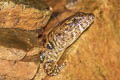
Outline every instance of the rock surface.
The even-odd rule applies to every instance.
[[[5,80],[9,80],[10,77],[11,79],[12,80],[29,80],[33,78],[35,73],[37,72],[38,64],[36,64],[33,62],[28,62],[30,63],[26,62],[19,62],[21,61],[17,62],[13,61],[0,60],[0,77],[1,75],[0,79],[3,80],[6,78],[4,77],[9,78]]]
[[[26,31],[18,29],[9,29],[1,28],[0,31],[0,35],[1,33],[0,38],[0,59],[13,60],[19,60],[23,58],[26,54],[27,53],[33,48],[35,48],[39,47],[38,44],[37,33],[28,31]]]
[[[93,13],[95,16],[95,20],[94,22],[88,30],[71,46],[66,50],[63,56],[67,63],[67,66],[63,69],[59,75],[52,77],[46,76],[46,75],[39,64],[39,61],[34,62],[28,61],[27,62],[21,61],[17,61],[16,63],[6,60],[0,60],[0,79],[5,80],[31,80],[29,79],[38,80],[119,80],[120,78],[120,61],[119,63],[120,57],[120,19],[120,5],[119,7],[120,1],[118,0],[78,0],[77,7],[73,10],[69,12],[69,11],[66,12],[62,14],[61,15],[60,19],[57,19],[57,21],[51,22],[46,30],[46,33],[50,28],[54,28],[54,24],[60,20],[61,20],[77,11]],[[61,11],[65,11],[64,6],[65,6],[67,1],[65,0],[58,0],[56,3],[56,0],[45,0],[49,6],[53,7],[53,11],[59,12]],[[28,55],[32,55],[38,50],[33,50],[33,54],[31,53]],[[0,15],[5,15],[1,9],[0,13],[3,13]],[[19,9],[13,8],[15,9],[19,11]],[[25,12],[29,13],[31,12],[27,11]],[[0,21],[4,20],[0,19]],[[6,54],[6,56],[8,55],[10,54]],[[20,14],[22,13],[17,12]],[[24,29],[24,26],[20,26],[23,27]],[[33,12],[32,15],[34,15]]]
[[[34,0],[30,2],[29,0],[18,0],[16,3],[16,0],[10,0],[6,1],[2,0],[4,1],[0,1],[1,6],[0,7],[1,11],[0,12],[0,27],[7,28],[18,28],[28,30],[34,30],[43,28],[47,23],[50,17],[52,12],[51,11],[45,3],[36,1],[37,0]],[[30,4],[34,4],[33,6]],[[37,5],[38,4],[40,5]],[[34,6],[35,5],[37,6]]]

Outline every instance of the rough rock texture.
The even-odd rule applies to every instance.
[[[26,62],[19,62],[21,61],[17,62],[13,61],[0,60],[0,76],[3,76],[1,77],[0,78],[0,79],[4,80],[6,75],[7,76],[10,77],[6,80],[10,80],[8,79],[11,78],[11,80],[20,80],[18,79],[23,80],[29,80],[33,78],[35,73],[37,72],[38,64],[36,64],[33,62],[28,62],[30,63]],[[17,79],[14,79],[15,78]]]
[[[27,62],[21,61],[13,62],[5,60],[0,60],[0,79],[5,80],[31,80],[29,79],[38,80],[120,80],[120,61],[119,63],[120,57],[120,19],[120,1],[118,0],[78,0],[77,7],[73,10],[68,10],[64,9],[64,7],[67,1],[65,0],[45,0],[49,6],[53,7],[53,11],[60,12],[62,11],[66,13],[60,14],[60,19],[58,19],[50,23],[46,29],[46,34],[50,28],[54,28],[55,27],[53,25],[57,22],[61,21],[61,20],[77,11],[94,13],[93,14],[95,15],[95,20],[91,27],[70,47],[66,50],[64,56],[63,54],[63,59],[65,59],[67,63],[67,66],[63,69],[59,75],[52,77],[46,76],[41,66],[34,64],[38,62],[32,62],[28,60]],[[0,11],[1,15],[4,15],[3,11]],[[2,19],[0,19],[0,21],[5,21]],[[35,50],[34,49],[33,53],[36,54],[34,51],[37,51]],[[29,13],[31,12],[27,11],[25,12]],[[31,52],[29,55],[33,55]],[[0,22],[0,24],[4,24],[2,23]],[[37,9],[34,7],[33,7],[33,8]],[[23,27],[25,26],[20,26]]]
[[[30,2],[30,0],[17,0],[19,1],[14,0],[10,0],[4,1],[5,0],[1,1],[0,2],[0,10],[1,8],[0,15],[0,27],[7,28],[18,28],[27,30],[31,30],[40,29],[44,27],[47,23],[50,17],[52,12],[50,12],[52,11],[48,8],[49,7],[42,2],[38,2],[40,1],[35,2],[35,0],[34,0]],[[30,4],[34,4],[33,6]],[[40,5],[37,5],[38,4]],[[34,6],[35,5],[37,6]]]
[[[23,58],[26,54],[28,52],[33,49],[34,51],[35,47],[37,51],[37,47],[39,47],[38,43],[37,34],[38,33],[27,31],[26,31],[18,29],[11,29],[7,28],[9,29],[2,28],[4,29],[0,29],[0,35],[1,33],[0,38],[0,59],[13,60],[19,60]]]

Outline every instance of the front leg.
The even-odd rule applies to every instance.
[[[47,75],[51,76],[55,76],[59,74],[59,73],[66,65],[66,63],[64,61],[61,65],[57,64],[56,63],[56,62],[52,60],[49,61],[44,64],[44,69],[47,74]]]
[[[45,72],[46,72],[47,75],[51,76],[55,76],[56,75],[65,67],[66,63],[65,62],[64,63],[62,59],[62,62],[59,62],[61,57],[62,57],[63,53],[64,52],[58,53],[57,54],[55,50],[51,51],[52,50],[47,50],[43,52],[40,54],[40,60],[42,64],[43,62],[43,67]]]

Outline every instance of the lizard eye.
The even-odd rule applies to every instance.
[[[52,42],[50,42],[47,44],[47,48],[50,49],[54,49],[54,46]]]

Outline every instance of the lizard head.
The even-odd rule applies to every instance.
[[[69,26],[74,27],[79,27],[80,31],[82,32],[86,29],[93,23],[94,19],[94,15],[90,13],[88,14],[89,13],[85,13],[77,12],[76,14],[70,17],[71,18],[67,20],[66,23],[68,23]]]

